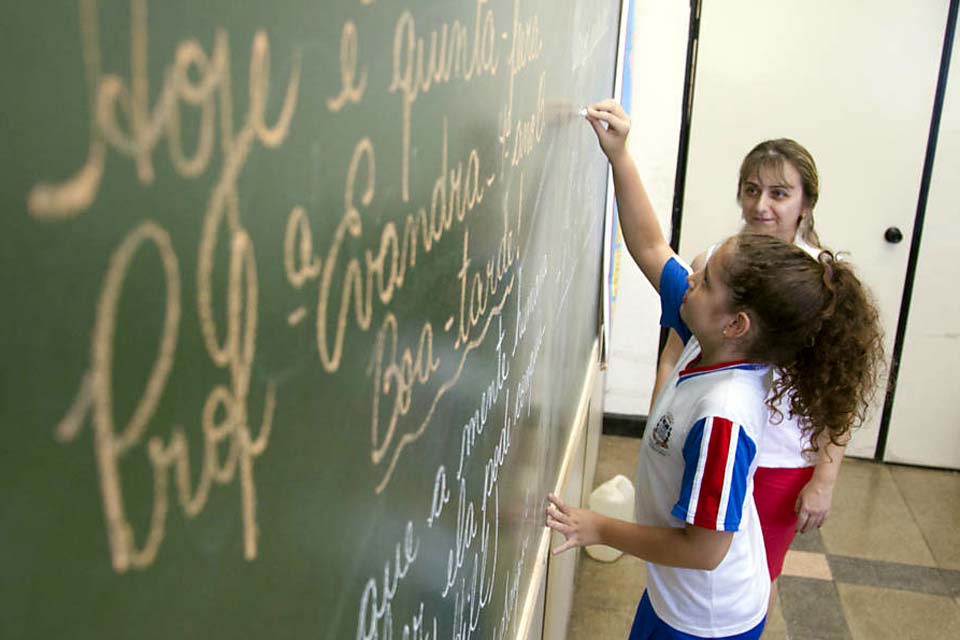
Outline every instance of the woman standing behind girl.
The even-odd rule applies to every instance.
[[[627,248],[648,280],[661,293],[662,323],[676,330],[686,345],[652,410],[637,469],[637,524],[611,519],[587,510],[569,507],[551,494],[546,524],[567,538],[554,554],[580,545],[605,544],[647,560],[647,588],[638,608],[630,638],[757,638],[763,630],[770,585],[760,527],[752,495],[757,449],[767,427],[769,407],[779,401],[801,419],[813,442],[840,439],[861,420],[873,386],[881,347],[877,313],[848,265],[835,262],[827,252],[818,262],[798,248],[766,235],[744,234],[724,242],[692,276],[664,239],[634,163],[625,146],[630,121],[615,101],[604,101],[588,108],[588,118],[613,169],[620,219]],[[780,370],[771,392],[772,366]]]
[[[786,405],[781,405],[765,435],[758,454],[758,467],[754,480],[754,496],[763,533],[770,579],[774,583],[781,573],[785,556],[796,534],[820,527],[827,518],[847,439],[821,440],[816,451],[803,433],[799,421],[791,415]],[[814,225],[813,211],[819,196],[818,172],[813,157],[806,148],[791,139],[777,139],[761,142],[748,153],[741,164],[737,188],[737,200],[741,207],[744,232],[766,234],[794,244],[816,258],[822,249]],[[654,398],[674,367],[683,347],[680,337],[671,332],[660,358],[654,390]],[[694,260],[694,268],[703,263],[712,248]]]

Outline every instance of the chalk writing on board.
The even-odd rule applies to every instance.
[[[232,386],[217,386],[210,392],[201,418],[204,438],[203,465],[197,487],[191,487],[188,451],[183,430],[177,427],[166,445],[159,436],[152,436],[146,443],[154,480],[154,500],[149,530],[142,545],[138,544],[123,501],[123,478],[119,463],[144,441],[172,367],[181,317],[179,268],[168,235],[154,223],[146,222],[129,234],[112,256],[97,309],[97,318],[91,341],[91,369],[85,377],[77,402],[56,430],[62,442],[74,439],[87,415],[91,415],[94,431],[94,444],[113,566],[119,572],[151,565],[163,539],[169,503],[168,477],[172,468],[180,504],[185,514],[193,518],[203,510],[213,483],[230,484],[239,471],[247,558],[256,557],[255,487],[252,461],[263,453],[268,442],[275,399],[273,387],[268,387],[263,419],[256,437],[250,435],[246,406],[255,327],[246,325],[246,338],[240,342],[240,308],[228,318],[229,332],[238,336],[227,352]],[[128,423],[120,431],[115,430],[113,399],[114,338],[118,309],[126,274],[140,247],[148,242],[156,247],[164,268],[166,289],[165,318],[159,348],[142,396]],[[247,240],[242,234],[235,237],[230,295],[238,299]],[[219,444],[230,442],[226,460],[219,460]],[[248,299],[255,303],[256,296],[248,289]],[[216,417],[221,410],[226,417],[218,423]],[[255,287],[255,281],[248,281],[247,287]]]
[[[417,441],[427,430],[438,402],[458,381],[463,371],[468,355],[483,343],[493,318],[499,317],[514,285],[513,265],[520,257],[519,248],[515,234],[519,229],[522,219],[522,207],[518,206],[516,217],[516,229],[511,223],[509,212],[504,208],[503,231],[496,253],[492,254],[483,267],[470,271],[472,260],[469,256],[469,228],[464,231],[463,251],[461,265],[456,277],[460,283],[459,310],[452,323],[458,327],[454,349],[462,349],[460,361],[454,374],[439,387],[424,418],[417,428],[402,435],[393,451],[382,478],[375,491],[380,494],[389,483],[396,464],[405,447]],[[491,296],[497,295],[501,284],[509,275],[509,279],[504,286],[499,302],[488,307]],[[398,414],[394,412],[387,432],[392,436]],[[521,177],[518,203],[522,203],[522,189],[523,181]],[[374,436],[374,454],[378,451],[378,440]],[[375,411],[373,415],[375,431],[378,415]],[[482,324],[479,333],[474,335],[474,329]],[[380,406],[375,394],[375,409]],[[380,461],[380,456],[374,459],[375,464]]]
[[[119,75],[102,73],[96,0],[82,0],[80,18],[84,61],[91,106],[90,143],[86,162],[76,175],[61,184],[37,183],[28,196],[28,209],[33,216],[57,218],[74,216],[89,208],[95,200],[103,177],[106,145],[135,160],[138,179],[144,185],[154,180],[153,150],[165,136],[172,165],[183,177],[196,177],[205,171],[211,160],[215,130],[214,115],[217,103],[221,106],[220,123],[223,164],[243,165],[249,143],[255,138],[267,147],[277,147],[286,137],[296,104],[300,72],[299,56],[295,56],[281,114],[272,128],[264,122],[269,80],[269,47],[266,34],[261,31],[254,35],[249,75],[249,107],[244,128],[235,134],[232,130],[233,110],[230,88],[229,47],[226,31],[217,29],[212,56],[208,56],[195,40],[185,40],[178,45],[161,90],[153,106],[149,106],[147,5],[146,0],[131,0],[130,82],[123,80]],[[201,108],[201,122],[194,157],[187,157],[182,149],[179,109],[181,104]],[[131,128],[126,132],[118,119],[117,109],[122,111]],[[191,69],[201,76],[198,82],[191,81]]]
[[[529,361],[516,385],[515,401],[511,403],[511,387],[506,385],[512,353],[504,353],[497,377],[489,387],[506,387],[493,403],[507,408],[493,451],[483,463],[483,487],[475,499],[465,477],[458,477],[453,537],[446,558],[446,569],[439,594],[443,598],[453,595],[454,619],[454,637],[468,638],[477,628],[480,614],[492,601],[499,550],[499,486],[511,448],[512,432],[525,410],[529,411],[533,380],[543,342],[545,326],[541,321]],[[378,593],[375,580],[369,580],[359,606],[357,639],[392,637],[392,619],[402,618],[402,614],[394,614],[392,602],[402,579],[417,558],[405,563],[398,543],[391,568],[385,568],[383,584],[379,604],[370,603]],[[514,573],[505,577],[503,612],[494,637],[504,637],[516,611],[519,586],[519,574],[525,552],[523,546]],[[444,507],[451,499],[445,466],[436,469],[433,491],[426,521],[429,528],[445,515]],[[531,322],[539,310],[540,290],[547,273],[541,269],[524,305],[524,324]],[[413,616],[413,626],[405,625],[404,629],[424,628],[422,603]],[[414,536],[412,523],[408,523],[404,540]],[[503,343],[505,336],[500,323],[498,345]],[[486,389],[479,402],[486,403]],[[468,576],[460,574],[469,566]]]
[[[340,591],[332,598],[328,581],[308,590],[332,635],[362,639],[513,638],[538,536],[541,487],[554,480],[558,438],[569,431],[567,398],[556,404],[554,386],[568,388],[570,373],[543,383],[558,368],[557,343],[584,333],[581,319],[560,316],[584,281],[577,255],[594,242],[598,225],[574,210],[600,197],[582,184],[585,163],[566,162],[572,127],[557,118],[569,105],[554,105],[578,91],[556,66],[555,15],[539,15],[532,0],[473,0],[460,4],[338,2],[322,24],[292,25],[298,16],[264,14],[255,7],[192,28],[156,1],[132,0],[118,32],[115,14],[93,0],[80,0],[80,38],[88,117],[70,137],[85,155],[63,177],[39,171],[23,189],[31,224],[85,215],[104,229],[89,298],[80,303],[89,356],[79,369],[77,391],[47,444],[91,473],[90,504],[100,508],[109,562],[118,574],[160,566],[138,578],[150,581],[181,567],[183,549],[199,539],[226,566],[250,577],[296,561],[300,546],[287,544],[304,511],[347,509],[345,525],[307,534],[310,554],[339,553],[331,568]],[[323,483],[345,465],[354,486],[335,497]],[[117,195],[128,197],[129,210],[115,212]],[[128,315],[141,300],[145,313]],[[210,528],[227,535],[211,541]],[[602,44],[590,30],[590,47]]]
[[[412,108],[418,97],[429,92],[432,86],[449,82],[453,79],[471,80],[475,76],[496,75],[499,58],[496,47],[496,29],[493,9],[486,7],[488,0],[476,0],[472,44],[468,43],[470,36],[468,28],[458,20],[444,24],[431,32],[429,39],[417,37],[414,16],[405,10],[397,21],[394,32],[392,78],[388,92],[400,94],[402,105],[401,192],[404,203],[410,199],[409,173]],[[424,69],[424,59],[428,65]]]
[[[372,444],[371,459],[375,465],[382,461],[394,439],[398,421],[408,413],[416,387],[427,384],[439,365],[439,360],[433,356],[433,331],[431,323],[425,322],[422,327],[416,348],[404,347],[398,355],[398,326],[396,317],[389,311],[385,316],[375,342],[372,366],[372,423],[371,428]],[[381,402],[384,398],[393,402],[386,402],[389,414],[385,431],[381,433],[380,414]]]
[[[412,522],[408,522],[404,530],[403,540],[395,545],[393,558],[385,563],[379,590],[377,576],[368,579],[364,588],[359,608],[357,638],[378,638],[378,625],[390,625],[384,629],[383,637],[390,637],[392,633],[392,601],[401,583],[409,572],[419,553],[420,543],[415,535]]]
[[[509,341],[501,315],[497,317],[496,345],[497,361],[495,377],[483,388],[471,421],[464,425],[461,436],[460,470],[472,452],[473,443],[486,424],[486,416],[496,407],[504,407],[503,420],[493,451],[481,464],[484,471],[482,488],[477,495],[458,470],[455,499],[451,494],[445,465],[437,467],[426,523],[431,528],[448,513],[454,528],[446,558],[446,568],[439,595],[445,599],[452,595],[454,612],[453,637],[469,638],[478,627],[479,615],[492,601],[499,551],[499,489],[501,476],[509,474],[506,464],[510,453],[513,427],[530,411],[534,379],[546,329],[541,313],[542,290],[547,280],[547,259],[545,255],[524,298],[517,287],[516,321],[510,325],[516,333],[512,340],[514,347],[533,324],[536,335],[527,364],[511,387],[510,366],[517,352],[505,348]],[[357,639],[391,637],[393,630],[390,621],[403,618],[403,614],[393,612],[392,599],[371,610],[368,600],[361,599]],[[504,601],[500,619],[491,637],[504,638],[516,613],[520,572],[525,554],[523,546],[513,574],[504,576]],[[424,628],[422,603],[413,611],[413,625],[403,625],[403,632]],[[517,264],[516,275],[522,279],[523,262]],[[456,511],[449,512],[444,509],[453,500]]]
[[[610,11],[610,5],[600,5],[596,6],[577,4],[575,8],[574,24],[578,26],[581,30],[575,33],[572,40],[573,52],[573,71],[580,69],[585,62],[591,59],[592,54],[604,39],[606,26],[615,23]]]
[[[484,340],[471,340],[471,330],[485,318],[489,298],[520,256],[519,238],[523,214],[522,210],[524,175],[521,170],[517,199],[518,207],[515,228],[511,227],[511,222],[506,205],[510,200],[510,186],[504,188],[504,232],[495,258],[487,262],[485,270],[467,273],[471,262],[469,255],[469,227],[464,232],[463,262],[458,276],[461,284],[460,308],[456,315],[449,318],[444,328],[457,327],[457,337],[453,347],[459,349],[466,343],[469,352],[474,349]],[[530,154],[542,138],[545,125],[545,75],[541,74],[538,83],[537,107],[529,119],[519,119],[500,132],[500,141],[504,146],[512,134],[514,142],[513,153],[505,152],[512,166],[519,165],[526,156]],[[511,122],[513,107],[512,83],[517,74],[528,64],[540,55],[543,45],[535,15],[522,25],[519,18],[519,2],[515,3],[514,36],[525,40],[523,45],[512,44],[511,63],[513,67],[506,104],[501,110],[501,121]],[[439,389],[427,417],[415,430],[404,434],[392,456],[383,479],[376,487],[376,492],[381,493],[388,484],[399,456],[405,447],[420,438],[429,426],[429,419],[438,400],[455,384],[463,369],[466,353],[464,353],[456,374]],[[399,86],[408,87],[408,83],[397,84],[396,47],[394,53],[394,83],[391,90]],[[444,166],[446,163],[446,121],[444,121]],[[470,159],[477,157],[476,167],[479,171],[480,160],[474,149]],[[414,28],[412,15],[409,19],[409,29]],[[482,200],[482,186],[481,190],[478,200]],[[437,187],[433,192],[436,200]],[[510,277],[511,289],[514,280]]]
[[[343,355],[346,330],[351,322],[362,330],[370,329],[375,304],[387,308],[410,277],[420,255],[422,261],[456,224],[462,223],[470,212],[483,202],[484,188],[480,179],[480,158],[476,148],[469,151],[465,162],[461,159],[453,169],[447,166],[447,125],[443,122],[441,139],[441,172],[434,182],[429,210],[425,204],[405,216],[402,232],[392,220],[382,226],[378,238],[359,251],[349,245],[349,241],[360,242],[364,240],[363,212],[375,198],[377,181],[377,162],[374,142],[364,137],[356,145],[349,163],[344,192],[344,212],[334,232],[324,259],[314,253],[312,237],[303,207],[295,207],[288,218],[284,250],[288,281],[297,289],[302,289],[306,281],[317,280],[316,327],[317,348],[325,371],[332,373],[339,369]],[[298,324],[305,316],[299,307],[291,318],[291,324]]]
[[[327,108],[332,112],[339,112],[348,102],[359,103],[362,99],[366,88],[367,76],[366,70],[360,70],[358,79],[358,36],[357,29],[353,21],[348,20],[344,24],[341,40],[340,54],[342,91],[335,97],[329,98],[326,102]]]
[[[265,121],[269,73],[269,44],[264,32],[255,33],[251,49],[248,111],[242,128],[233,132],[227,32],[217,30],[213,57],[209,59],[192,39],[181,43],[154,109],[148,110],[146,1],[132,0],[131,79],[129,84],[111,73],[95,78],[97,126],[109,146],[135,159],[140,182],[153,181],[152,151],[163,134],[167,136],[172,165],[183,177],[195,177],[209,166],[214,123],[214,104],[220,104],[222,167],[204,214],[198,252],[197,309],[205,346],[213,364],[229,373],[230,385],[216,385],[210,392],[202,410],[203,462],[199,481],[192,488],[187,440],[181,427],[175,427],[167,444],[156,434],[144,442],[172,366],[181,314],[180,279],[176,256],[164,230],[155,223],[143,223],[123,240],[110,261],[97,309],[97,319],[91,339],[91,369],[81,382],[78,397],[56,430],[62,442],[75,438],[86,416],[91,414],[104,513],[113,567],[118,572],[152,565],[164,537],[169,503],[169,478],[172,471],[182,512],[192,518],[204,510],[213,484],[229,484],[239,475],[245,558],[252,559],[257,555],[256,489],[252,462],[267,448],[276,400],[274,385],[266,384],[264,410],[256,436],[251,436],[247,406],[250,389],[250,372],[255,355],[258,283],[253,243],[241,224],[236,180],[256,140],[266,147],[279,147],[287,135],[298,97],[299,62],[295,62],[278,120],[271,127]],[[133,256],[147,239],[157,247],[163,261],[168,293],[161,347],[143,395],[128,425],[118,433],[114,431],[112,366],[113,338],[123,282]],[[149,528],[141,545],[126,514],[120,460],[144,444],[153,472],[154,496]],[[213,314],[212,267],[224,221],[228,232],[229,271],[226,298],[226,330],[221,334]],[[197,155],[190,160],[181,155],[177,110],[180,101],[203,106]],[[96,5],[90,2],[81,13],[81,32],[96,33]],[[125,133],[114,116],[119,105],[128,105],[131,132]],[[195,68],[203,78],[195,85],[189,80],[188,69]],[[231,442],[225,461],[219,460],[219,444]],[[99,49],[87,53],[85,57],[99,60]],[[84,46],[99,45],[84,37]]]
[[[495,348],[497,366],[493,377],[488,385],[483,389],[478,405],[461,429],[459,461],[456,474],[458,480],[462,478],[465,470],[465,466],[471,455],[477,438],[482,435],[487,423],[488,419],[497,403],[500,393],[509,374],[509,364],[506,351],[503,347],[504,332],[502,326],[502,316],[498,316],[498,336]]]
[[[507,58],[509,73],[506,98],[500,110],[498,140],[502,149],[502,156],[499,160],[501,179],[508,164],[505,160],[510,159],[509,166],[517,166],[525,155],[531,151],[535,143],[540,141],[543,135],[545,103],[543,95],[544,74],[541,73],[537,111],[528,123],[519,118],[515,124],[513,118],[514,96],[516,79],[530,63],[538,59],[542,53],[543,41],[539,26],[538,16],[534,14],[525,20],[520,18],[520,2],[516,1],[514,5],[512,34],[510,52]],[[514,141],[513,153],[507,148],[511,137]]]

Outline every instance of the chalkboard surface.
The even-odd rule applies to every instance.
[[[0,478],[0,635],[4,638],[512,638],[543,527],[544,494],[555,484],[596,336],[606,164],[578,107],[611,94],[620,3],[552,0],[184,2],[9,2],[0,29],[2,213],[0,288],[3,302]]]

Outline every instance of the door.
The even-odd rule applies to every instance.
[[[958,265],[957,246],[960,241],[960,201],[956,194],[956,179],[960,174],[960,42],[954,38],[950,76],[947,84],[919,254],[884,457],[886,461],[960,469],[960,405],[957,401],[960,384],[953,369],[960,356],[960,297],[956,296]]]
[[[886,355],[892,352],[908,258],[909,242],[892,244],[884,240],[884,230],[895,225],[907,239],[912,232],[938,72],[948,0],[918,2],[862,0],[823,0],[762,3],[748,0],[703,3],[680,251],[689,258],[738,228],[739,210],[735,200],[739,163],[752,146],[764,138],[792,137],[811,150],[819,168],[821,195],[815,211],[817,229],[826,247],[847,251],[876,298],[886,333]],[[878,393],[867,423],[855,433],[847,454],[864,457],[874,457],[884,396]]]

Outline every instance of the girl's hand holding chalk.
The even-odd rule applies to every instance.
[[[612,99],[608,99],[596,103],[585,108],[585,117],[593,127],[601,147],[607,157],[612,162],[619,156],[626,152],[626,141],[630,128],[630,120],[619,103]]]

